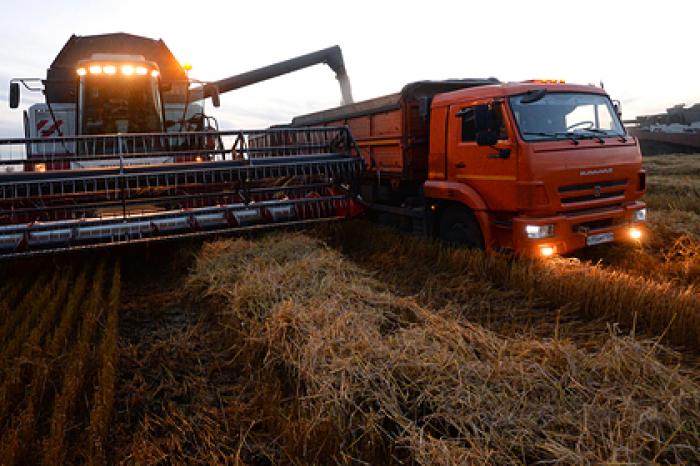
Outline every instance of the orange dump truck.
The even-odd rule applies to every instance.
[[[638,143],[625,130],[619,117],[619,110],[603,89],[594,86],[572,85],[557,81],[536,81],[504,83],[492,78],[418,82],[407,85],[399,93],[294,118],[291,127],[348,125],[365,159],[367,171],[361,187],[362,198],[370,209],[401,227],[472,247],[508,253],[546,256],[566,253],[596,244],[618,241],[638,242],[645,234],[646,207],[640,199],[645,191],[645,175]]]

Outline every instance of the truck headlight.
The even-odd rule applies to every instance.
[[[641,222],[646,221],[647,217],[647,211],[646,207],[641,209],[637,210],[633,213],[633,221],[637,222]]]
[[[546,225],[526,225],[525,229],[528,239],[539,239],[546,238],[554,236],[554,224],[548,224]]]

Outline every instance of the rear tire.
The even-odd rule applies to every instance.
[[[459,206],[450,206],[445,209],[440,217],[439,230],[440,239],[450,244],[475,249],[484,250],[484,240],[478,223],[472,211],[466,208]]]

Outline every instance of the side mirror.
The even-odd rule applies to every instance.
[[[479,105],[474,107],[474,112],[476,136],[476,143],[480,146],[492,146],[497,143],[499,134],[499,125],[495,107],[487,105]]]
[[[15,82],[10,82],[9,104],[10,108],[14,109],[18,108],[20,100],[20,88],[19,83]]]

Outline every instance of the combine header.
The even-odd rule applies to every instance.
[[[204,98],[210,98],[217,107],[220,94],[315,64],[326,63],[338,74],[344,103],[353,100],[339,47],[334,47],[214,82],[203,83],[190,80],[163,42],[124,34],[70,38],[42,81],[46,103],[32,105],[25,114],[25,138],[0,140],[0,258],[213,233],[305,224],[341,218],[354,214],[358,181],[363,170],[363,160],[347,128],[277,128],[248,131],[220,131],[215,120],[204,113]],[[11,81],[10,106],[18,107],[20,84],[35,90],[34,80],[19,79]]]

